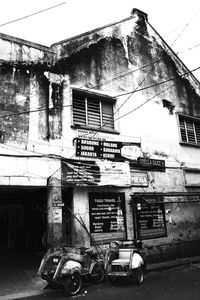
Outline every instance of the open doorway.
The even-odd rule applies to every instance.
[[[45,189],[37,189],[33,190],[29,189],[7,189],[9,190],[0,191],[0,249],[7,249],[26,250],[30,252],[34,252],[41,251],[44,247],[42,240],[43,234],[45,230],[47,223],[46,208],[47,198],[47,194]]]

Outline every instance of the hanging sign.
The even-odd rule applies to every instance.
[[[97,162],[91,161],[86,161],[70,160],[70,161],[62,163],[62,176],[63,184],[70,186],[104,186],[109,185],[127,187],[125,186],[130,186],[130,168],[128,162],[96,161]]]
[[[140,148],[140,143],[117,142],[113,141],[103,141],[99,140],[87,139],[76,138],[76,156],[87,157],[99,158],[106,159],[119,159],[124,158],[123,154],[124,152],[126,156],[128,151],[126,147],[134,147]],[[135,148],[134,151],[135,153]]]
[[[144,166],[142,167],[153,168],[160,168],[165,169],[165,162],[166,161],[162,160],[147,158],[139,157],[138,160],[139,165]]]

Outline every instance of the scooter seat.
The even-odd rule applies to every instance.
[[[130,261],[130,259],[124,258],[121,258],[113,260],[111,264],[114,265],[129,265]]]

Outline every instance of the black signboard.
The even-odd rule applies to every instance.
[[[165,162],[166,161],[162,160],[147,158],[139,157],[137,161],[138,161],[139,165],[146,168],[146,169],[150,168],[151,169],[160,169],[165,170]]]
[[[138,237],[143,240],[148,239],[158,238],[167,236],[164,205],[162,196],[152,196],[154,197],[149,197],[142,201],[137,201],[136,208],[136,217],[137,225]]]
[[[140,147],[140,143],[117,142],[113,141],[106,141],[96,140],[90,139],[92,140],[86,139],[76,138],[76,156],[86,157],[90,157],[106,159],[120,159],[124,157],[121,154],[121,149],[125,146],[132,146],[134,145]]]
[[[90,224],[90,232],[95,240],[103,241],[115,239],[126,239],[125,222],[125,205],[124,201],[125,201],[124,193],[89,193],[89,202]]]

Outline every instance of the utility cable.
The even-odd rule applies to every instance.
[[[42,10],[36,12],[22,17],[16,19],[11,21],[9,21],[5,23],[0,24],[0,27],[10,24],[15,22],[20,21],[22,20],[33,16],[44,12],[55,8],[62,5],[66,4],[66,2],[62,2],[62,3],[52,6]]]

